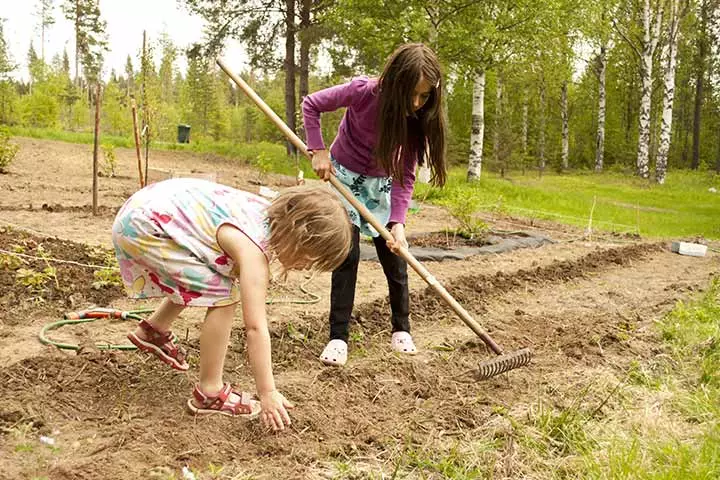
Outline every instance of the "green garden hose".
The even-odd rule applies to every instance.
[[[152,313],[155,309],[145,309],[126,311],[108,308],[94,308],[86,310],[66,313],[62,320],[46,324],[41,330],[37,336],[42,344],[54,346],[61,349],[72,350],[78,351],[81,347],[78,345],[59,342],[48,338],[47,332],[54,330],[66,325],[71,325],[92,322],[104,318],[109,318],[140,321],[145,318],[140,314]],[[300,290],[305,294],[311,297],[310,299],[276,299],[270,298],[266,300],[266,305],[283,303],[298,304],[311,304],[318,303],[322,297],[307,290],[306,287],[314,278],[314,273],[305,282],[300,285]],[[101,350],[136,350],[137,346],[130,344],[123,344],[119,345],[111,344],[96,344],[95,347]]]
[[[126,311],[104,308],[96,308],[77,312],[70,312],[65,314],[63,320],[47,324],[41,330],[38,335],[40,342],[46,345],[51,345],[61,349],[72,350],[78,350],[82,347],[78,345],[55,341],[47,337],[47,332],[57,329],[65,325],[86,323],[95,321],[103,318],[128,319],[139,321],[144,319],[141,314],[151,313],[155,309],[145,309]],[[134,350],[138,348],[131,344],[113,345],[115,344],[96,344],[95,347],[101,350]]]

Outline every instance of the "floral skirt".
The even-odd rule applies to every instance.
[[[392,178],[388,177],[373,177],[356,173],[339,164],[336,160],[332,159],[337,179],[350,190],[357,200],[361,202],[373,215],[381,225],[387,225],[391,212],[391,200]],[[379,234],[342,195],[339,195],[349,215],[351,222],[359,228],[361,234],[377,238]]]

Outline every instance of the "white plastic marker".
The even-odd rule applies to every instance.
[[[695,243],[685,242],[672,242],[671,247],[671,251],[683,255],[701,257],[705,256],[707,252],[707,246]]]

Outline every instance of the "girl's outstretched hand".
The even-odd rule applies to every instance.
[[[261,417],[266,427],[271,428],[275,431],[284,430],[285,426],[291,424],[291,420],[287,411],[295,406],[285,398],[281,393],[276,390],[272,391],[259,395],[261,403]]]
[[[387,245],[394,254],[399,255],[401,248],[407,249],[409,246],[405,235],[404,224],[400,223],[396,223],[392,225],[390,232],[394,239],[394,241],[387,240]]]
[[[322,180],[327,181],[330,179],[331,175],[335,173],[334,168],[331,162],[329,154],[327,150],[316,150],[311,152],[312,154],[312,167],[315,172]]]

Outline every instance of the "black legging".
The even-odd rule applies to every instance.
[[[340,267],[333,271],[332,278],[330,321],[330,339],[342,339],[347,342],[349,334],[349,325],[354,302],[357,274],[360,257],[359,230],[358,226],[353,226],[353,234],[352,245],[349,255]],[[408,286],[407,263],[400,257],[392,253],[386,244],[386,240],[379,236],[373,239],[379,259],[387,279],[392,315],[392,332],[403,331],[410,332],[409,317],[409,291]]]

